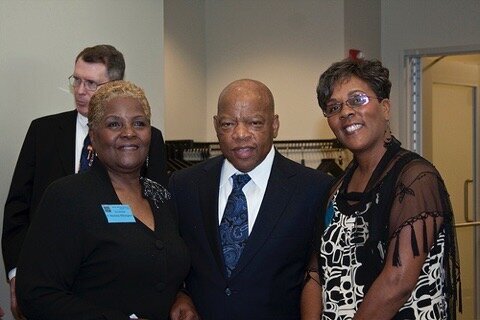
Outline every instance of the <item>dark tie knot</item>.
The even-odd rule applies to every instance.
[[[237,174],[232,176],[233,182],[233,190],[236,191],[240,190],[250,181],[251,177],[247,174]]]
[[[88,133],[87,134],[84,140],[83,146],[84,148],[88,147],[91,143],[90,137]]]

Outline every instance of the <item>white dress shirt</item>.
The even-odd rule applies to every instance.
[[[272,167],[275,154],[275,152],[273,145],[270,151],[264,160],[251,171],[246,173],[252,178],[242,189],[245,195],[247,201],[248,215],[248,229],[250,234],[252,230],[260,208],[266,190]],[[244,174],[238,170],[226,159],[225,160],[221,170],[219,191],[218,210],[219,225],[220,225],[227,202],[229,196],[233,188],[233,179],[230,177],[235,174]]]
[[[75,173],[78,173],[80,166],[80,159],[84,141],[86,136],[87,136],[89,130],[88,125],[88,118],[84,116],[79,113],[77,113],[76,128],[76,133],[75,138],[76,136],[75,149]]]

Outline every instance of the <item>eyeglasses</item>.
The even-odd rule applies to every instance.
[[[75,87],[73,88],[78,87],[82,84],[83,81],[85,89],[89,90],[90,91],[96,91],[100,85],[106,84],[107,83],[111,81],[107,81],[102,83],[97,83],[93,81],[89,80],[84,80],[80,78],[75,76],[76,75],[72,75],[68,78],[70,86]]]
[[[358,93],[353,95],[343,102],[338,102],[327,104],[324,110],[323,109],[324,116],[328,118],[333,116],[336,114],[340,113],[344,105],[348,106],[355,109],[367,105],[370,101],[370,99],[376,99],[380,102],[384,98],[367,96],[366,94],[362,93]]]

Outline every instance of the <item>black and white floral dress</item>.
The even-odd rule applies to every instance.
[[[401,264],[399,251],[408,250],[417,257],[422,249],[427,255],[415,288],[407,301],[393,319],[451,319],[455,318],[456,283],[459,276],[451,206],[447,192],[442,179],[434,167],[427,161],[416,154],[400,148],[400,143],[394,140],[375,170],[363,193],[347,192],[349,182],[357,166],[354,160],[350,165],[341,179],[334,187],[325,218],[319,253],[319,270],[323,300],[323,319],[352,319],[372,284],[378,276],[387,262],[397,267]],[[411,245],[407,248],[399,246],[399,238],[409,235]],[[395,248],[390,260],[386,259],[388,247]],[[434,239],[430,245],[427,238]],[[409,232],[400,232],[407,227]]]

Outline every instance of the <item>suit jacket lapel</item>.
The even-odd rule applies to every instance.
[[[76,127],[76,123],[77,111],[70,111],[72,112],[65,113],[65,117],[59,118],[57,130],[58,130],[58,134],[56,135],[55,140],[56,145],[58,154],[64,170],[67,174],[71,174],[75,173],[75,159]]]
[[[220,176],[222,166],[224,158],[222,157],[218,157],[204,167],[204,172],[205,176],[197,181],[200,203],[200,207],[202,214],[203,223],[205,228],[206,236],[218,266],[222,273],[224,272],[224,266],[221,246],[218,228],[219,223],[218,220],[218,200]]]
[[[93,176],[93,181],[97,181],[97,186],[101,191],[102,203],[107,204],[122,204],[113,186],[107,171],[104,165],[99,161],[95,161],[92,166],[91,169],[86,172],[86,174]]]
[[[268,239],[271,233],[275,227],[282,215],[293,194],[295,186],[289,179],[295,174],[288,165],[284,157],[276,152],[266,191],[258,214],[253,228],[239,261],[231,277],[233,278],[239,271],[247,265]]]

